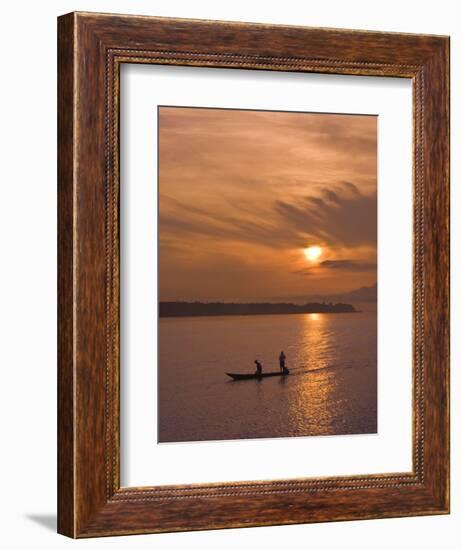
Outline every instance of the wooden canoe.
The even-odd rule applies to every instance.
[[[287,368],[286,372],[276,371],[263,373],[259,375],[255,373],[248,374],[230,373],[225,373],[234,380],[246,380],[257,379],[257,380],[268,377],[281,376],[286,376],[290,373]]]

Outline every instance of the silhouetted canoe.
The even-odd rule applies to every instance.
[[[241,380],[260,379],[268,377],[281,376],[286,376],[290,373],[287,368],[286,372],[282,372],[278,371],[270,372],[263,373],[259,375],[255,373],[249,374],[227,373],[226,374],[234,380]]]

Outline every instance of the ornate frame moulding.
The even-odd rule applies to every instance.
[[[449,513],[449,37],[281,26],[84,13],[72,13],[59,18],[58,31],[59,106],[58,119],[59,145],[58,180],[59,271],[58,388],[59,468],[58,529],[61,534],[78,537],[390,517]],[[150,487],[120,487],[119,365],[119,185],[120,63],[136,63],[359,75],[405,77],[413,80],[414,141],[413,152],[414,194],[413,326],[413,471],[379,475]]]

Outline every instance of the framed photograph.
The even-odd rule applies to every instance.
[[[58,531],[66,536],[84,537],[438,514],[449,513],[449,37],[71,12],[58,20],[58,135],[59,307],[58,352]]]

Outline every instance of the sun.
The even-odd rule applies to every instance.
[[[310,246],[312,247],[305,248],[303,251],[306,259],[312,262],[313,262],[317,261],[322,254],[322,248],[319,246]]]

